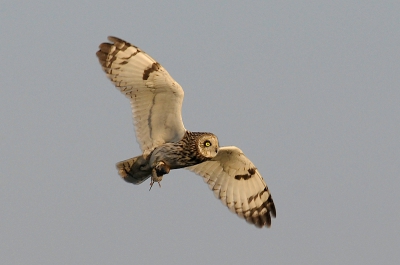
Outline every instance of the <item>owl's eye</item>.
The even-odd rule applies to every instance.
[[[209,142],[208,140],[204,142],[204,146],[206,147],[210,147],[212,145],[210,141]]]

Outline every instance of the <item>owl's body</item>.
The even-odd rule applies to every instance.
[[[219,148],[217,137],[210,133],[194,132],[186,131],[184,136],[178,143],[166,143],[154,149],[150,155],[149,163],[152,165],[160,161],[162,161],[169,165],[171,169],[176,169],[190,166],[198,164],[211,159],[216,156]]]
[[[122,93],[130,99],[136,132],[136,137],[141,147],[143,154],[120,162],[116,165],[119,173],[125,181],[135,184],[140,184],[151,176],[151,185],[162,180],[163,175],[168,174],[171,169],[186,168],[202,176],[204,180],[214,192],[215,196],[234,213],[259,227],[271,226],[271,218],[276,216],[275,206],[267,186],[257,169],[239,148],[232,146],[220,148],[217,137],[211,133],[190,132],[184,128],[181,115],[181,110],[184,93],[181,87],[158,62],[138,48],[120,39],[113,37],[108,37],[113,43],[102,43],[97,54],[100,63],[109,78]]]
[[[142,155],[137,157],[122,161],[117,164],[117,167],[121,176],[125,181],[135,184],[140,184],[152,175],[152,169],[161,163],[164,166],[163,171],[167,170],[176,169],[192,166],[209,160],[216,156],[219,148],[217,137],[213,134],[204,132],[194,132],[186,131],[184,137],[179,141],[175,143],[165,143],[154,149],[147,158]],[[158,176],[153,176],[153,182],[161,182],[163,173]]]

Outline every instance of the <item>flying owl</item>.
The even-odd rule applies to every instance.
[[[270,228],[271,222],[271,216],[276,217],[275,206],[267,185],[253,163],[236,146],[219,147],[218,139],[214,134],[206,132],[191,132],[185,129],[182,121],[181,110],[184,94],[183,89],[160,64],[139,48],[125,41],[115,37],[108,37],[109,43],[103,43],[99,45],[99,50],[96,54],[103,69],[107,76],[122,93],[130,100],[137,139],[143,153],[139,156],[116,163],[119,175],[126,181],[137,185],[151,177],[150,190],[155,181],[160,185],[163,175],[168,174],[171,169],[185,168],[201,176],[218,199],[234,213],[260,228],[265,226]]]

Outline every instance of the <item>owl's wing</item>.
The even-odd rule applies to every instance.
[[[276,212],[273,200],[266,184],[254,165],[243,153],[239,148],[232,146],[220,148],[216,157],[211,160],[186,168],[203,177],[204,180],[217,198],[233,212],[244,219],[248,222],[254,224],[260,228],[264,226],[270,227],[271,223],[271,216],[276,218]]]
[[[185,130],[182,120],[181,114],[181,110],[184,93],[181,87],[160,64],[136,46],[115,37],[108,37],[108,40],[114,43],[100,43],[99,50],[96,54],[103,69],[108,77],[123,94],[130,99],[136,133],[137,140],[140,145],[143,152],[147,154],[156,147],[163,143],[179,141],[184,136]]]

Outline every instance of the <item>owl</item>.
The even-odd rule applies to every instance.
[[[276,217],[275,206],[269,190],[258,170],[239,148],[232,146],[220,147],[217,136],[208,132],[192,132],[185,129],[182,120],[181,111],[184,93],[181,87],[159,63],[139,48],[121,39],[114,37],[108,37],[109,43],[103,43],[99,45],[99,50],[96,54],[103,69],[107,76],[120,92],[130,100],[137,139],[142,151],[141,155],[120,162],[116,164],[120,176],[127,182],[137,185],[150,178],[150,189],[156,181],[160,186],[163,176],[169,173],[171,169],[185,168],[201,176],[218,199],[234,213],[259,228],[271,226],[271,217]]]

